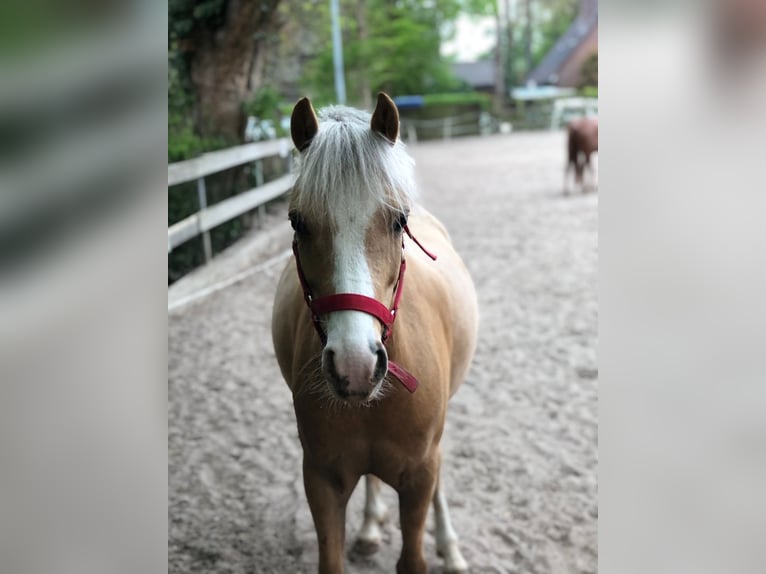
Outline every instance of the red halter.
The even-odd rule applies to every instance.
[[[404,240],[402,237],[402,255],[398,277],[394,290],[393,303],[390,309],[375,299],[361,294],[347,293],[334,294],[314,299],[312,295],[302,268],[297,241],[293,241],[292,247],[295,258],[298,276],[303,292],[305,301],[312,313],[312,321],[323,345],[327,343],[327,336],[320,323],[320,316],[334,311],[345,310],[351,310],[363,312],[371,315],[379,320],[383,326],[381,339],[384,345],[390,336],[397,313],[403,290],[406,267],[406,261],[404,255]],[[417,389],[418,383],[417,379],[405,369],[393,361],[388,361],[388,370],[411,393]],[[432,260],[436,260],[436,256],[427,250],[412,234],[407,225],[403,228],[406,233]]]

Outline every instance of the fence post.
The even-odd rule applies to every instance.
[[[263,165],[263,160],[260,159],[255,161],[255,174],[256,186],[260,187],[264,184]],[[265,204],[260,204],[258,208],[257,214],[259,227],[262,226],[265,220],[266,209]]]
[[[413,121],[407,123],[407,140],[409,144],[417,143],[417,134],[415,125]]]
[[[551,122],[550,129],[555,130],[559,127],[561,111],[561,106],[558,100],[554,102],[553,112],[551,118]]]
[[[207,207],[206,192],[204,177],[197,178],[197,186],[199,206],[200,211],[202,211]],[[205,260],[206,264],[212,257],[212,249],[209,231],[202,232],[203,238],[203,245]]]

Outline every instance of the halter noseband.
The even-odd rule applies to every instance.
[[[315,299],[312,295],[303,271],[296,238],[292,245],[299,279],[304,295],[304,299],[312,314],[312,321],[323,345],[327,343],[327,335],[321,325],[320,316],[336,311],[345,310],[359,311],[371,315],[380,321],[383,326],[381,340],[384,345],[391,335],[403,291],[406,262],[404,254],[404,240],[402,236],[402,256],[397,280],[394,288],[393,301],[390,309],[375,299],[364,295],[352,293],[342,293],[329,295]],[[405,369],[389,359],[388,366],[389,373],[399,380],[407,390],[411,393],[417,389],[418,383],[417,379]],[[436,256],[427,250],[412,234],[407,224],[402,229],[431,260],[436,260]]]

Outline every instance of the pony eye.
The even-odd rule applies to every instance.
[[[402,231],[407,224],[408,220],[408,215],[405,213],[400,213],[394,223],[394,231],[398,233]]]
[[[306,234],[306,225],[301,215],[295,212],[291,212],[288,216],[292,227],[295,232],[299,234]]]

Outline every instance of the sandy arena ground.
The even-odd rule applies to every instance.
[[[443,441],[443,477],[462,551],[474,573],[594,573],[597,569],[597,194],[562,196],[563,133],[532,133],[417,144],[409,149],[416,159],[423,204],[446,224],[476,283],[482,317],[478,350],[466,383],[452,400]],[[213,294],[174,310],[169,317],[169,573],[313,573],[317,557],[315,534],[302,486],[300,448],[289,392],[278,371],[270,336],[271,303],[283,260]],[[176,300],[203,285],[231,276],[258,262],[286,252],[291,234],[285,212],[270,216],[264,229],[170,289],[169,299]],[[382,551],[367,559],[348,553],[347,573],[393,573],[401,544],[394,490],[385,491],[393,515],[386,526]],[[363,489],[360,485],[352,498],[347,515],[347,550],[351,547],[362,518]],[[432,574],[443,571],[434,550],[433,517],[429,515],[425,550]]]

